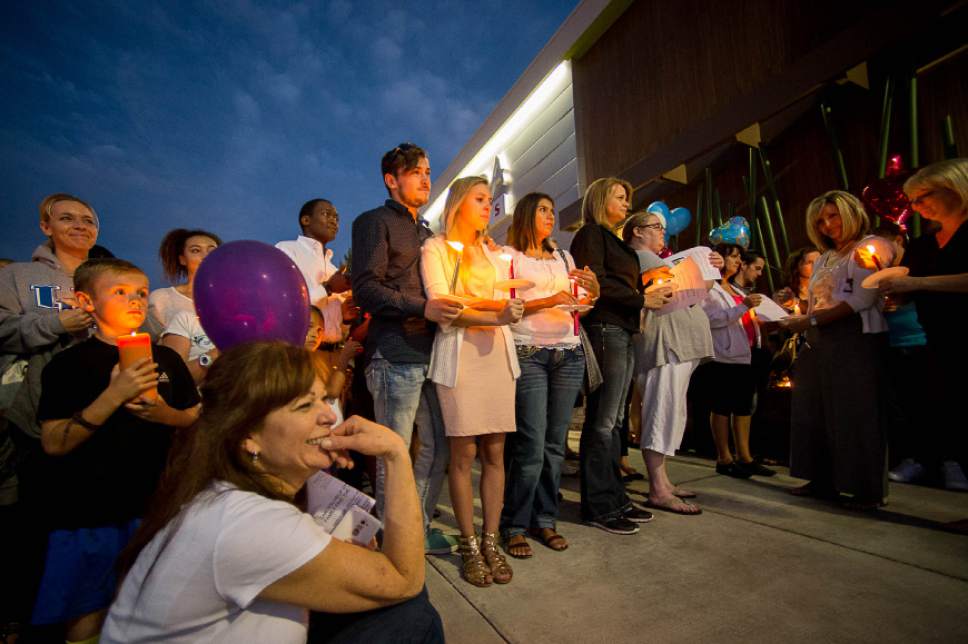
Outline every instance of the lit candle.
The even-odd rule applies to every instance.
[[[514,271],[513,256],[509,254],[501,254],[501,259],[509,263],[509,280],[515,280]],[[509,290],[509,294],[511,299],[515,299],[516,293],[516,289],[512,286]]]
[[[459,270],[463,251],[463,245],[461,242],[453,241],[447,241],[448,245],[457,252],[457,258],[450,286],[450,293],[453,294],[455,293]]]
[[[865,247],[870,254],[873,262],[878,271],[882,270],[883,268],[876,254],[876,247],[872,244],[870,244]]]
[[[139,361],[145,358],[152,359],[151,339],[149,334],[133,332],[129,335],[117,336],[117,344],[119,352],[119,365],[120,369],[127,369]],[[157,399],[158,393],[156,388],[142,392],[141,396],[148,400],[153,400]]]
[[[646,293],[650,293],[657,290],[663,288],[663,284],[667,281],[660,278],[656,280],[652,285],[646,288]]]
[[[799,303],[795,303],[793,309],[793,313],[796,317],[797,316],[801,315],[801,309]]]

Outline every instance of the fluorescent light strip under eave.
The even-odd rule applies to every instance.
[[[526,125],[554,100],[571,81],[570,61],[562,61],[537,87],[495,133],[454,178],[485,174],[489,173],[494,157],[504,151],[504,147],[524,129]],[[441,215],[447,192],[443,190],[425,210],[422,215],[432,226]]]

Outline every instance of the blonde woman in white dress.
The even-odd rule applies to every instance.
[[[480,177],[459,178],[451,185],[445,205],[444,233],[426,241],[422,250],[421,272],[428,298],[459,296],[466,307],[452,323],[438,326],[428,377],[435,383],[451,453],[448,477],[450,494],[461,535],[462,576],[476,587],[510,582],[513,572],[496,545],[505,484],[504,459],[505,433],[515,431],[515,381],[520,372],[509,324],[520,321],[525,307],[521,300],[495,299],[506,294],[493,288],[507,269],[503,261],[482,242],[491,213],[491,195],[486,180]],[[479,542],[474,529],[474,504],[471,468],[478,454],[481,462],[480,496],[483,513],[483,532]],[[448,242],[463,244],[459,253]]]

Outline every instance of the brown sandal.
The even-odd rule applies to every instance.
[[[518,559],[527,559],[533,557],[533,552],[524,534],[516,534],[508,537],[504,541],[504,548],[508,555]]]
[[[461,575],[467,582],[479,587],[486,587],[491,585],[493,579],[483,556],[476,536],[472,535],[468,537],[460,537],[458,551],[462,560]]]
[[[551,528],[542,528],[538,529],[532,528],[529,532],[533,538],[538,540],[547,547],[555,551],[565,551],[569,546],[567,540],[561,535]]]
[[[489,569],[494,583],[505,584],[511,581],[513,574],[512,570],[505,558],[498,549],[497,544],[498,537],[496,533],[482,533],[482,537],[480,550]]]

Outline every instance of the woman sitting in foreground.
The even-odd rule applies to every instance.
[[[443,641],[439,618],[422,592],[425,571],[421,512],[406,444],[391,430],[354,416],[338,426],[307,351],[278,342],[259,342],[236,347],[219,357],[202,385],[203,411],[196,426],[175,446],[158,494],[122,562],[125,578],[102,631],[101,642],[180,641],[233,641],[306,642],[308,609],[333,613],[355,613],[387,607],[420,594],[418,598],[397,608],[369,614],[359,621],[340,616],[319,620],[328,631],[338,621],[341,631],[322,633],[326,638],[380,640],[405,628],[415,641]],[[308,478],[321,469],[349,465],[348,449],[384,459],[387,465],[385,527],[382,553],[333,539],[298,506],[301,491]]]

